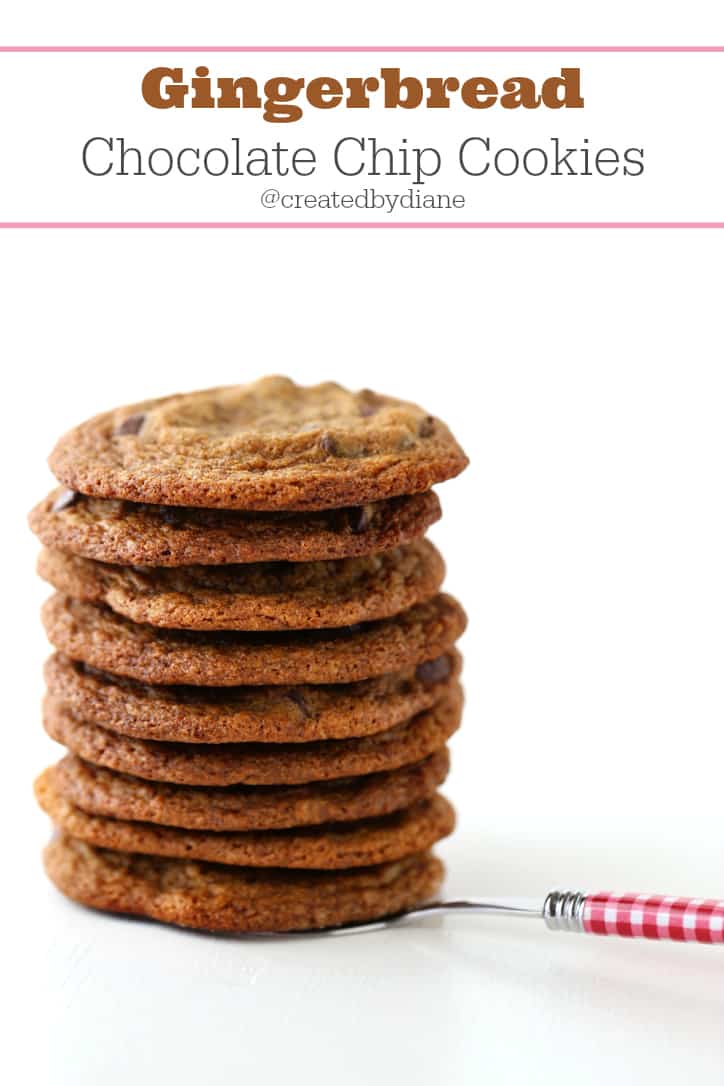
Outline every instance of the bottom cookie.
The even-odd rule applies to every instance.
[[[411,908],[434,896],[445,874],[441,861],[427,852],[398,861],[350,871],[320,872],[264,871],[176,859],[167,859],[102,849],[61,834],[48,844],[43,857],[48,876],[62,893],[83,905],[107,911],[139,915],[183,927],[214,931],[245,932],[272,932],[312,930],[371,920]]]

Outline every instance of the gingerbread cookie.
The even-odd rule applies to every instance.
[[[38,573],[56,589],[77,599],[102,604],[133,621],[171,629],[271,631],[340,627],[390,617],[435,595],[445,575],[442,557],[429,541],[422,540],[376,555],[322,562],[288,563],[284,562],[168,568],[116,566],[46,548],[39,557]]]
[[[89,814],[196,830],[227,831],[265,830],[352,821],[382,816],[429,798],[445,780],[449,769],[449,753],[445,747],[420,762],[391,771],[334,781],[292,786],[209,788],[183,786],[147,781],[96,766],[70,754],[46,772],[54,792],[68,802]]]
[[[460,604],[444,593],[390,618],[351,628],[283,633],[206,632],[166,630],[133,623],[105,607],[82,602],[58,594],[48,599],[41,612],[47,635],[56,649],[91,666],[148,683],[222,686],[352,682],[397,671],[431,660],[449,651],[466,627],[466,616]]]
[[[431,491],[364,505],[301,514],[285,512],[257,513],[147,504],[94,498],[56,487],[29,515],[30,527],[47,547],[105,562],[129,565],[171,566],[206,565],[268,561],[319,561],[375,554],[418,539],[441,517],[438,497]]]
[[[311,510],[361,504],[428,490],[432,485],[459,474],[467,464],[467,458],[445,425],[418,406],[368,391],[353,393],[332,382],[304,388],[283,377],[268,377],[249,385],[213,389],[145,401],[101,414],[79,425],[59,440],[49,459],[52,472],[66,486],[87,495],[145,503],[252,510]]]
[[[416,763],[442,748],[459,726],[463,701],[462,690],[457,686],[431,709],[390,730],[360,739],[331,740],[301,744],[186,744],[133,739],[80,720],[50,697],[44,703],[44,726],[49,736],[87,762],[144,779],[180,784],[206,786],[299,784],[381,772]]]
[[[97,848],[62,834],[48,845],[43,856],[47,873],[60,892],[83,905],[112,912],[133,914],[188,928],[234,932],[271,932],[312,930],[371,920],[406,910],[431,898],[438,890],[444,874],[441,862],[427,853],[383,865],[342,872],[275,871],[226,867],[219,865],[145,856]]]
[[[439,794],[403,810],[379,818],[330,825],[266,831],[220,832],[181,829],[88,814],[67,801],[54,790],[51,776],[46,772],[35,781],[35,793],[39,804],[55,825],[65,833],[95,846],[148,855],[199,860],[236,866],[299,868],[322,870],[346,869],[384,863],[426,850],[453,831],[455,816],[451,805]]]
[[[186,743],[303,743],[315,740],[360,737],[387,730],[437,703],[453,686],[461,673],[461,656],[455,650],[402,672],[349,684],[318,686],[223,687],[151,686],[104,673],[57,653],[46,662],[44,673],[50,694],[80,719],[137,738]]]

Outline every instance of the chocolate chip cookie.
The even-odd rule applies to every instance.
[[[330,740],[300,744],[190,744],[133,739],[84,721],[49,697],[44,702],[43,722],[49,736],[87,762],[144,779],[199,786],[262,785],[287,785],[357,776],[389,770],[418,762],[443,747],[459,726],[463,702],[462,689],[457,685],[432,708],[389,730],[360,739]]]
[[[455,818],[451,805],[439,794],[403,810],[379,818],[319,826],[278,830],[237,832],[189,830],[87,814],[55,792],[51,775],[44,773],[35,781],[35,794],[41,808],[64,833],[98,847],[162,857],[184,858],[238,866],[300,868],[323,870],[352,868],[384,863],[426,850],[453,831]]]
[[[398,671],[434,659],[449,651],[466,627],[464,609],[450,596],[441,594],[394,617],[349,628],[278,633],[205,632],[169,630],[131,622],[107,608],[56,594],[45,603],[41,615],[52,646],[66,655],[97,668],[147,683],[215,686],[346,683]]]
[[[69,754],[46,772],[53,791],[70,803],[89,814],[195,830],[228,831],[265,830],[352,821],[385,815],[431,797],[446,778],[449,768],[449,753],[445,747],[417,763],[390,771],[334,781],[291,786],[206,788],[184,786],[148,781],[93,765]]]
[[[437,791],[450,769],[447,742],[460,725],[463,701],[457,643],[468,622],[459,602],[440,592],[445,564],[424,533],[441,514],[432,486],[462,472],[468,459],[443,422],[416,405],[367,390],[352,392],[331,382],[307,388],[275,376],[249,385],[218,388],[145,401],[95,416],[60,438],[49,461],[61,485],[31,511],[29,524],[45,545],[37,570],[57,591],[43,607],[43,622],[56,652],[46,664],[45,730],[70,752],[36,780],[36,797],[60,832],[44,853],[48,874],[62,892],[89,906],[212,931],[301,931],[372,919],[419,904],[438,888],[443,868],[427,850],[454,829],[454,809]]]
[[[439,860],[427,853],[386,864],[342,872],[295,871],[243,868],[147,856],[97,848],[62,833],[47,846],[44,856],[46,872],[63,894],[86,906],[111,912],[134,914],[188,928],[234,932],[271,932],[312,930],[371,920],[408,909],[434,896],[442,880],[444,870]]]
[[[461,668],[461,657],[455,650],[402,672],[349,684],[318,686],[225,687],[151,686],[101,672],[57,653],[50,657],[43,670],[50,695],[80,719],[135,738],[205,744],[244,742],[275,743],[304,743],[314,740],[360,737],[387,730],[439,702],[457,681]]]
[[[114,611],[138,623],[173,629],[264,631],[314,629],[345,626],[387,618],[432,597],[441,587],[445,571],[441,555],[428,540],[419,540],[377,555],[320,562],[287,563],[283,562],[166,568],[117,566],[48,549],[40,552],[38,574],[61,592],[83,601],[106,604]]]
[[[462,471],[469,461],[444,423],[416,405],[368,391],[351,392],[332,382],[304,388],[283,377],[268,377],[249,385],[225,387],[145,401],[95,416],[61,438],[49,458],[51,470],[66,487],[90,496],[155,504],[250,510],[315,510],[362,504],[422,492]]]
[[[268,561],[319,561],[376,554],[422,537],[441,515],[440,504],[433,491],[358,506],[307,513],[273,512],[263,513],[153,505],[95,498],[57,487],[29,515],[30,527],[47,547],[105,562],[132,565],[168,566],[211,565]]]

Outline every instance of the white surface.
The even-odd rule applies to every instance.
[[[538,894],[555,885],[724,896],[721,793],[724,554],[721,307],[722,238],[719,234],[233,235],[18,234],[1,238],[0,289],[6,392],[3,414],[5,615],[4,990],[10,1001],[4,1050],[8,1079],[70,1086],[233,1081],[414,1084],[541,1083],[721,1083],[724,1073],[722,954],[717,949],[629,943],[550,934],[522,923],[470,919],[346,939],[240,940],[190,935],[139,922],[97,916],[66,903],[45,883],[37,858],[48,827],[30,798],[29,780],[56,752],[39,727],[40,667],[47,650],[36,613],[45,592],[32,573],[35,544],[23,526],[24,514],[50,483],[43,459],[57,434],[95,410],[152,394],[285,371],[303,381],[331,377],[416,398],[450,422],[472,457],[471,470],[440,490],[446,517],[433,533],[449,561],[449,588],[463,598],[472,618],[466,641],[468,708],[447,790],[461,812],[459,830],[440,850],[449,867],[449,894]],[[160,22],[146,5],[143,20],[98,30],[98,8],[74,23],[66,8],[44,40],[222,37],[214,11],[204,33],[179,11],[177,22]],[[512,40],[529,24],[529,40],[602,39],[605,31],[576,5],[571,19],[541,23],[541,11],[507,29],[493,12],[488,26],[463,34],[452,10],[447,37]],[[656,13],[660,40],[702,40],[701,5],[691,4],[685,27],[672,22],[674,7]],[[359,37],[358,29],[288,20],[288,41]],[[645,40],[647,21],[628,3],[625,21],[608,23],[608,40]],[[259,41],[278,36],[246,16],[227,36]],[[439,13],[416,11],[415,38],[439,38]],[[29,40],[39,32],[22,11],[5,40]],[[387,39],[407,39],[412,31],[389,11]]]

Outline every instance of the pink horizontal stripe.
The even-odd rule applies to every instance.
[[[184,45],[0,45],[0,53],[115,53],[192,52],[239,53],[466,53],[539,53],[564,52],[591,53],[715,53],[724,52],[724,45],[578,45],[481,45],[477,46],[459,45],[400,45]]]
[[[678,221],[674,222],[658,221],[640,222],[630,221],[608,222],[584,221],[498,222],[466,221],[435,222],[337,221],[211,221],[203,222],[145,221],[129,222],[99,221],[91,222],[61,221],[49,222],[0,222],[0,229],[724,229],[724,221]]]

